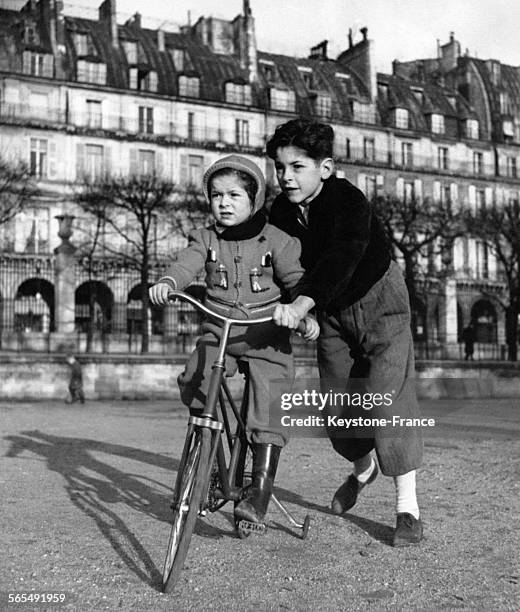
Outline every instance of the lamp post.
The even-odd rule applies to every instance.
[[[54,251],[56,256],[55,275],[55,326],[57,334],[73,334],[75,330],[75,288],[76,283],[75,272],[75,267],[76,259],[75,255],[76,248],[70,241],[73,231],[72,224],[75,216],[67,214],[62,214],[55,217],[59,223],[58,235],[61,239],[61,243]]]

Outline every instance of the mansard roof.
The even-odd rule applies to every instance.
[[[137,69],[143,71],[154,71],[157,75],[157,94],[171,96],[179,95],[179,75],[195,76],[200,79],[200,99],[211,102],[225,103],[225,83],[230,82],[248,84],[248,73],[237,54],[215,52],[197,36],[195,27],[183,27],[180,32],[162,32],[140,27],[140,20],[134,19],[117,27],[118,41],[114,45],[107,21],[65,16],[64,23],[65,58],[60,76],[66,80],[75,81],[77,55],[73,37],[75,32],[87,33],[92,44],[88,55],[80,58],[88,61],[105,63],[107,67],[107,86],[122,89],[129,88],[129,63],[122,44],[125,40],[137,43]],[[354,119],[353,110],[354,102],[371,103],[371,93],[368,78],[357,73],[348,62],[349,51],[340,54],[340,61],[325,57],[302,58],[257,51],[257,78],[251,85],[253,107],[265,108],[268,104],[268,91],[271,87],[294,91],[296,100],[296,113],[311,116],[316,112],[316,99],[321,96],[330,98],[330,121],[349,122]],[[434,113],[442,114],[454,121],[476,116],[474,111],[457,91],[440,85],[435,79],[417,80],[404,63],[400,74],[377,74],[377,82],[386,86],[386,96],[377,96],[377,123],[390,124],[389,118],[394,108],[402,107],[409,111],[411,130],[428,130],[427,115]],[[40,31],[40,43],[47,52],[51,52],[48,32],[35,5],[28,5],[21,12],[0,9],[0,70],[15,72],[20,70],[20,48],[29,48],[20,41],[20,31],[24,20],[31,19]],[[516,68],[502,66],[502,87],[511,92],[511,99],[520,100],[520,78]],[[493,95],[487,62],[473,60],[488,87],[489,96]],[[184,67],[177,71],[171,52],[174,48],[185,52]],[[268,79],[262,68],[267,63],[275,69]],[[312,72],[312,82],[305,78],[305,72]],[[160,50],[159,37],[163,40],[164,50]]]

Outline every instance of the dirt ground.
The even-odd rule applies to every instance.
[[[160,576],[169,528],[169,497],[185,431],[186,416],[180,406],[162,402],[90,402],[83,406],[66,406],[60,403],[0,403],[0,418],[2,425],[0,471],[2,553],[0,569],[0,610],[271,610],[520,610],[520,501],[520,405],[518,401],[444,401],[422,402],[423,411],[436,419],[436,427],[426,433],[424,466],[418,474],[418,490],[426,538],[420,546],[401,549],[391,548],[394,495],[392,480],[381,476],[364,491],[357,505],[344,517],[333,516],[328,509],[330,498],[349,470],[324,439],[294,438],[283,454],[277,482],[279,496],[299,518],[309,513],[312,522],[308,540],[299,539],[274,507],[270,509],[268,534],[240,540],[233,534],[232,509],[228,506],[198,522],[181,580],[172,596],[160,593]],[[9,593],[65,593],[65,603],[57,605],[8,604]]]

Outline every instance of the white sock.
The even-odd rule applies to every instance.
[[[402,475],[394,477],[394,481],[396,488],[396,513],[408,513],[412,515],[417,519],[419,518],[419,509],[416,494],[416,470],[411,471]]]
[[[369,453],[362,458],[358,460],[354,461],[354,469],[353,473],[356,478],[361,484],[365,484],[368,480],[372,474],[375,467],[375,462]]]

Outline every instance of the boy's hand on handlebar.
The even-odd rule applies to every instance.
[[[296,329],[302,318],[302,314],[298,310],[293,307],[293,304],[278,304],[275,308],[272,315],[274,323],[279,326],[286,327],[290,329]]]
[[[149,288],[149,297],[152,304],[159,306],[164,306],[169,303],[168,295],[172,289],[170,285],[166,283],[158,283]]]
[[[305,324],[305,332],[302,334],[304,339],[308,341],[312,341],[316,340],[319,336],[320,332],[320,328],[318,323],[313,316],[308,315],[302,320]]]
[[[290,304],[280,304],[276,306],[273,312],[273,321],[276,325],[292,329],[296,329],[301,320],[307,315],[307,313],[315,304],[312,298],[303,295],[298,297]]]

